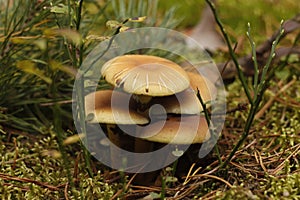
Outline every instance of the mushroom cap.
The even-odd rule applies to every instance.
[[[166,96],[174,94],[183,91],[189,87],[189,79],[187,74],[182,67],[171,61],[160,57],[147,55],[122,55],[124,56],[119,56],[110,60],[103,65],[101,72],[107,82],[117,87],[122,87],[125,92],[141,95],[154,96]]]
[[[194,91],[190,88],[174,95],[162,97],[154,97],[151,102],[152,105],[158,104],[162,106],[165,109],[166,113],[179,114],[200,114],[200,112],[204,110],[203,109],[201,104],[197,96]],[[154,112],[150,109],[151,114],[156,115],[162,115],[161,110],[154,110]]]
[[[201,97],[205,103],[215,99],[216,98],[217,90],[214,84],[210,81],[201,75],[196,73],[188,72],[187,73],[190,79],[190,88],[187,89],[177,94],[163,97],[154,97],[152,100],[151,105],[158,104],[164,107],[166,113],[179,114],[199,114],[204,110],[197,96],[198,87]],[[158,115],[162,115],[161,110],[155,110],[157,111],[150,114]],[[208,107],[211,104],[207,104]]]
[[[128,94],[113,90],[101,90],[89,94],[85,96],[85,111],[88,122],[93,123],[121,124],[146,124],[150,121],[146,117],[131,109],[129,105],[130,97]]]
[[[202,143],[206,141],[210,138],[210,135],[207,123],[205,117],[197,115],[192,115],[190,116],[184,116],[180,117],[176,116],[169,116],[166,121],[158,121],[141,128],[139,128],[137,132],[137,136],[146,140],[156,142],[162,143],[181,144],[185,144]]]
[[[186,73],[188,74],[190,81],[190,87],[195,91],[196,95],[198,90],[199,90],[200,95],[203,100],[204,103],[216,99],[217,95],[217,89],[215,85],[208,79],[198,73],[188,72]]]

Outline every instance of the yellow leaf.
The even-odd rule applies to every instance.
[[[60,158],[61,157],[61,153],[59,151],[55,150],[46,150],[42,152],[42,155],[45,156],[50,156],[54,158]]]
[[[85,136],[82,132],[81,134],[77,134],[67,137],[63,142],[64,145],[67,145],[75,143],[81,140],[81,138],[83,138]]]
[[[45,39],[37,39],[39,40],[35,40],[33,43],[39,48],[44,51],[45,50],[47,49],[47,43]]]
[[[146,17],[147,16],[143,16],[141,17],[137,17],[129,18],[129,21],[132,22],[141,22],[145,21]]]
[[[56,34],[62,36],[66,38],[73,43],[73,44],[78,45],[82,44],[82,38],[79,32],[76,31],[71,29],[58,29],[57,31],[56,29]]]
[[[17,37],[11,37],[10,40],[12,43],[17,44],[26,44],[33,43],[31,42],[39,38],[39,36],[19,36]]]
[[[130,29],[130,27],[124,26],[122,26],[119,31],[122,32],[124,32]]]
[[[29,42],[29,41],[22,38],[11,38],[10,41],[15,44],[28,44]]]
[[[106,22],[106,27],[110,29],[115,29],[119,27],[119,26],[123,26],[121,25],[123,24],[115,20],[110,20]]]
[[[65,28],[67,29],[47,29],[43,31],[43,34],[47,37],[60,36],[64,37],[71,42],[76,45],[81,45],[82,43],[82,39],[81,35],[78,31]]]
[[[47,29],[43,30],[43,35],[45,35],[47,37],[51,37],[56,35],[56,32],[54,32],[58,29]]]
[[[88,35],[86,38],[87,41],[101,41],[99,42],[110,39],[112,37],[107,36],[103,36],[93,35]]]
[[[74,67],[64,65],[60,62],[54,60],[50,60],[52,61],[49,61],[49,65],[51,69],[55,71],[55,70],[59,70],[65,72],[71,76],[71,77],[75,77],[77,73],[76,69],[72,68]]]
[[[49,84],[53,83],[52,82],[52,80],[48,77],[45,76],[43,71],[38,68],[37,69],[36,63],[33,62],[29,60],[21,60],[23,61],[18,61],[16,64],[17,68],[18,68],[23,71],[28,73],[33,74],[37,76]]]

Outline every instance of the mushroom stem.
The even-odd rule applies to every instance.
[[[111,143],[115,144],[113,145],[110,145],[110,150],[111,166],[115,168],[119,166],[120,166],[122,159],[120,158],[120,154],[119,149],[118,149],[113,146],[115,145],[120,148],[121,144],[121,142],[120,138],[119,133],[115,132],[116,126],[113,124],[107,124],[106,127],[107,127],[107,131],[108,137]]]
[[[151,96],[141,95],[134,95],[133,97],[137,103],[137,108],[136,108],[139,112],[144,114],[145,111],[149,108],[149,104],[152,99],[152,97]]]
[[[144,104],[148,104],[151,100],[153,98],[150,96],[142,95],[138,95],[138,99],[140,103]]]
[[[149,152],[153,150],[153,142],[150,142],[146,140],[138,138],[135,138],[134,151],[137,153],[145,153]]]
[[[152,151],[153,149],[153,142],[152,142],[139,138],[136,137],[134,142],[134,152],[139,153],[147,153]],[[157,174],[157,170],[153,172],[142,173],[136,174],[136,175],[133,182],[135,184],[146,185],[150,185],[153,181],[155,178]]]

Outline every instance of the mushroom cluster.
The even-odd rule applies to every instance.
[[[181,66],[167,59],[155,56],[145,55],[123,55],[112,59],[105,63],[101,69],[101,73],[105,80],[114,87],[114,90],[109,90],[97,91],[86,96],[85,99],[85,111],[87,120],[91,123],[102,123],[107,124],[107,130],[109,139],[116,145],[121,145],[118,134],[113,132],[113,124],[130,124],[143,125],[136,128],[135,133],[129,134],[136,136],[133,151],[140,152],[148,151],[143,143],[148,141],[169,144],[185,144],[202,143],[210,137],[206,120],[201,114],[203,110],[202,106],[197,96],[198,91],[204,103],[208,106],[210,102],[216,98],[216,86],[206,78],[197,73],[189,72],[185,71]],[[111,157],[112,161],[119,160],[116,152],[111,152]],[[128,105],[124,106],[125,101]]]

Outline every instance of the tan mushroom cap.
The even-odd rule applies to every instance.
[[[112,59],[105,63],[102,68],[101,72],[107,82],[117,87],[122,87],[124,91],[134,94],[152,96],[166,96],[174,94],[183,91],[189,87],[189,79],[187,73],[180,66],[173,62],[169,60],[159,57],[155,56],[143,55],[124,55]]]
[[[203,99],[204,103],[216,99],[217,95],[217,89],[215,85],[208,79],[198,73],[188,72],[186,73],[188,74],[190,81],[190,86],[195,92],[197,95],[197,90],[199,90],[201,98]]]
[[[124,106],[124,100],[126,103],[130,97],[128,94],[117,91],[109,90],[101,90],[89,94],[85,96],[85,112],[88,122],[93,123],[121,124],[146,124],[150,121],[148,119],[137,112],[129,108],[129,106]],[[112,108],[112,95],[114,103]]]
[[[217,90],[213,83],[212,83],[207,79],[199,74],[190,72],[187,73],[190,79],[190,88],[187,89],[177,94],[164,97],[156,97],[152,99],[152,104],[159,104],[163,106],[167,113],[178,114],[199,114],[204,110],[197,96],[197,88],[199,88],[200,95],[204,102],[205,103],[212,100],[216,99]],[[151,113],[155,115],[159,115],[163,113],[156,112],[158,113]],[[207,104],[208,107],[211,104]]]
[[[189,89],[187,89],[182,92],[178,93],[175,95],[168,96],[164,97],[156,97],[151,101],[152,105],[158,104],[164,107],[166,113],[179,114],[200,114],[200,112],[204,110],[203,109],[201,104],[197,96],[194,91],[195,90]],[[164,113],[160,113],[161,110],[154,111],[150,110],[151,114],[156,115],[160,115]]]
[[[148,125],[142,128],[138,129],[137,135],[145,140],[162,143],[179,144],[185,144],[202,143],[206,141],[210,138],[210,134],[208,128],[206,120],[203,116],[195,115],[190,116],[176,117],[169,117],[165,122],[161,121],[156,122]]]

